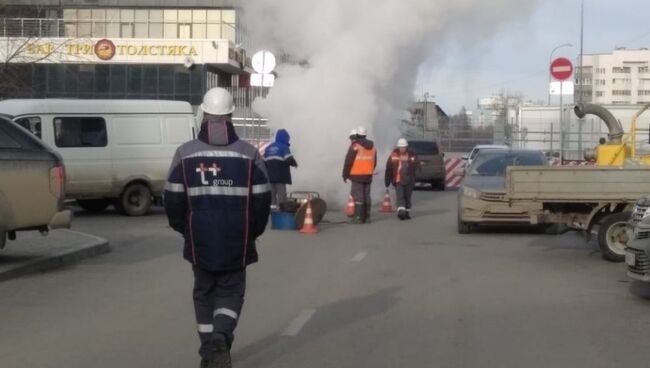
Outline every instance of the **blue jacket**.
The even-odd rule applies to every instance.
[[[276,140],[266,148],[264,158],[271,183],[292,184],[292,180],[291,176],[290,167],[297,167],[298,165],[290,150],[290,135],[286,130],[282,129],[276,133]]]
[[[270,212],[271,196],[265,165],[257,149],[238,138],[229,117],[207,115],[201,127],[199,138],[183,145],[177,150],[171,166],[164,194],[164,204],[171,228],[183,235],[185,240],[184,257],[194,265],[206,271],[216,272],[240,270],[259,259],[255,244],[256,240],[265,230]]]

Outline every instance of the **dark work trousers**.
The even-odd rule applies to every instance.
[[[361,183],[352,181],[352,194],[355,204],[359,209],[359,210],[365,217],[369,217],[370,213],[371,205],[371,183]]]
[[[243,306],[246,283],[246,270],[222,273],[214,273],[193,267],[195,281],[193,295],[196,316],[201,344],[199,355],[204,359],[210,359],[213,346],[213,337],[217,334],[224,334],[230,347],[234,339],[234,333]]]
[[[412,200],[411,202],[414,186],[413,184],[401,185],[403,184],[398,184],[395,186],[396,192],[396,202],[398,209],[398,211],[403,210],[410,212],[412,207]]]
[[[273,208],[276,208],[287,201],[287,191],[286,184],[282,183],[271,183],[272,199],[272,206],[276,206]]]

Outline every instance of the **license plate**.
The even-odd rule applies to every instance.
[[[636,264],[636,259],[635,254],[630,253],[626,253],[626,261],[627,265],[631,266],[635,266]]]

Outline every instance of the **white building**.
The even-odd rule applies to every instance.
[[[646,49],[633,50],[623,49],[618,49],[609,54],[584,55],[584,66],[582,78],[583,84],[583,101],[599,104],[614,104],[618,105],[633,104],[633,105],[650,103],[650,50]],[[578,85],[581,71],[577,68],[575,75]],[[576,94],[576,100],[580,96]]]

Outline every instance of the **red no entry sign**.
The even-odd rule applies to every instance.
[[[572,62],[568,59],[564,58],[556,58],[552,63],[550,67],[551,74],[555,79],[559,81],[563,81],[568,79],[572,76],[574,69]]]

